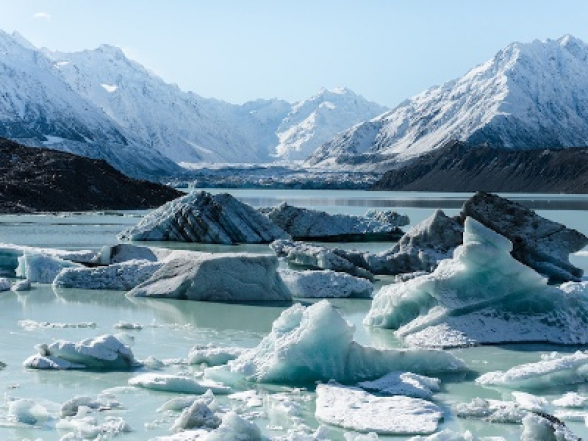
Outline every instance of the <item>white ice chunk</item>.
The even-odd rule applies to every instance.
[[[572,408],[581,408],[585,405],[587,398],[575,392],[568,392],[561,397],[557,399],[552,401],[552,404],[559,407]]]
[[[295,297],[306,298],[335,298],[339,297],[343,298],[350,297],[371,298],[374,286],[369,280],[352,276],[346,273],[331,271],[333,270],[315,271],[311,270],[301,271],[289,270],[281,269],[279,273],[283,281]]]
[[[259,407],[263,407],[263,400],[261,396],[254,390],[249,390],[241,392],[231,394],[227,397],[230,399],[243,402],[247,408]]]
[[[386,397],[379,397],[368,393],[358,388],[347,387],[335,384],[322,384],[317,386],[316,418],[320,421],[349,429],[367,432],[373,431],[379,434],[426,434],[434,432],[443,416],[443,411],[436,404],[420,399],[400,396]]]
[[[79,265],[70,261],[47,255],[25,252],[22,256],[18,258],[18,266],[16,269],[16,274],[18,277],[25,278],[32,282],[48,284],[52,283],[57,275],[65,268],[72,267],[79,267]]]
[[[51,416],[47,408],[31,399],[20,399],[10,402],[8,409],[8,416],[18,422],[25,424],[33,425],[42,422],[47,421]]]
[[[210,366],[214,366],[226,364],[229,361],[235,359],[246,351],[248,349],[237,347],[217,347],[208,345],[206,346],[196,346],[191,349],[188,358],[188,363],[193,364],[199,364],[204,363]]]
[[[520,408],[530,411],[537,412],[543,412],[548,403],[548,401],[543,397],[539,397],[535,395],[523,392],[515,391],[517,392],[512,392],[512,396],[514,397],[517,404]]]
[[[383,377],[372,381],[358,382],[358,386],[369,391],[375,391],[383,394],[392,395],[403,395],[413,397],[426,399],[431,397],[433,393],[439,391],[440,379],[415,374],[408,372],[391,372]]]
[[[215,429],[219,427],[221,420],[218,416],[213,413],[204,400],[200,399],[195,401],[188,407],[182,410],[182,412],[179,417],[175,420],[172,430],[176,432],[182,430],[197,429],[201,428],[210,429]]]
[[[543,416],[531,413],[529,413],[523,420],[523,432],[521,436],[521,441],[580,441],[580,439],[576,436],[560,421],[558,421],[554,418],[547,415]]]
[[[455,412],[458,417],[465,418],[476,418],[485,420],[490,422],[503,423],[513,423],[520,424],[525,415],[529,412],[520,408],[517,403],[511,401],[487,400],[479,397],[474,399],[469,403],[460,403],[454,406]]]
[[[450,353],[436,350],[382,350],[362,346],[353,340],[354,327],[347,323],[328,301],[324,300],[308,307],[296,304],[284,311],[273,324],[271,333],[263,339],[257,347],[247,351],[236,359],[224,366],[205,369],[205,377],[227,382],[235,381],[242,376],[255,381],[305,385],[317,381],[326,381],[333,379],[348,384],[378,378],[392,371],[409,371],[421,374],[429,374],[464,370],[463,362]]]
[[[109,290],[115,290],[128,291],[149,279],[163,264],[159,262],[152,262],[144,260],[132,260],[117,264],[112,264],[108,266],[91,268],[82,267],[66,268],[59,272],[53,281],[53,285],[58,287]]]
[[[588,412],[584,411],[572,410],[558,410],[554,412],[553,416],[561,420],[579,422],[583,422],[587,421],[588,416]]]
[[[81,406],[87,407],[91,409],[97,409],[101,407],[101,403],[99,401],[88,396],[77,396],[65,402],[61,407],[61,413],[60,411],[62,417],[71,416],[75,416]]]
[[[113,335],[103,335],[98,337],[84,340],[77,343],[60,340],[48,345],[42,344],[37,346],[39,354],[28,359],[23,363],[27,367],[41,369],[69,369],[88,368],[111,369],[127,369],[141,365],[135,359],[130,348]]]
[[[408,441],[483,441],[481,439],[474,435],[469,431],[462,433],[464,434],[455,432],[449,429],[445,429],[437,433],[427,436],[416,436],[409,439]],[[483,440],[491,441],[507,441],[501,437],[493,437],[491,438],[483,438]]]
[[[31,281],[27,279],[23,280],[16,281],[12,286],[11,289],[16,292],[25,291],[29,291],[31,288]]]
[[[5,291],[7,291],[11,289],[11,282],[6,278],[0,278],[0,292]]]
[[[386,286],[377,293],[365,323],[370,325],[396,329],[396,334],[412,345],[449,347],[485,343],[541,341],[568,344],[588,343],[588,283],[567,283],[559,287],[547,285],[547,280],[511,256],[512,244],[509,240],[490,230],[471,218],[465,220],[464,243],[455,250],[453,259],[443,260],[432,274],[415,278],[406,282]]]
[[[133,386],[142,387],[148,389],[162,391],[191,394],[203,394],[209,389],[216,394],[228,394],[232,392],[231,388],[215,382],[207,381],[198,381],[190,377],[168,374],[146,373],[130,379],[128,383]]]
[[[588,353],[580,351],[578,351],[573,354],[553,357],[536,362],[515,366],[506,371],[499,371],[489,372],[479,377],[476,381],[478,384],[500,386],[514,388],[540,388],[548,386],[579,383],[584,382],[588,380]]]

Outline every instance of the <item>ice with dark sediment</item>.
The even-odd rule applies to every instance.
[[[53,369],[57,370],[90,368],[106,370],[112,370],[129,369],[141,366],[139,362],[135,359],[131,349],[118,338],[112,335],[103,335],[98,337],[75,342],[59,340],[50,344],[43,344],[37,345],[38,354],[30,357],[23,363],[25,367],[37,369]]]
[[[329,270],[316,271],[310,270],[300,271],[284,269],[279,269],[280,276],[294,297],[305,298],[371,298],[374,287],[373,283],[366,279],[352,276],[348,274]]]
[[[347,384],[379,378],[393,371],[406,371],[426,375],[448,372],[459,372],[465,369],[464,363],[449,352],[430,349],[392,349],[384,350],[362,346],[353,340],[354,327],[347,322],[328,301],[324,300],[308,307],[296,304],[283,312],[273,324],[271,332],[260,342],[258,346],[247,351],[226,365],[205,369],[205,377],[230,384],[245,378],[253,381],[294,385],[306,385],[316,381],[327,381],[331,379]]]
[[[550,286],[543,277],[511,256],[512,242],[471,218],[465,218],[464,244],[455,250],[453,258],[441,261],[433,273],[415,278],[405,282],[386,286],[377,293],[365,321],[368,325],[396,329],[396,334],[410,345],[423,346],[449,347],[488,343],[515,342],[549,342],[563,344],[588,344],[588,282],[579,283],[569,282],[559,286]]]
[[[397,213],[389,212],[379,214],[374,211],[369,212],[369,216],[360,216],[341,214],[330,214],[323,211],[292,206],[284,202],[275,207],[264,207],[260,209],[269,219],[288,233],[296,240],[341,241],[359,241],[396,240],[404,233],[398,228],[409,223],[408,217]]]
[[[267,218],[252,207],[238,200],[229,194],[221,194],[213,195],[203,191],[191,193],[166,204],[144,217],[137,225],[126,230],[119,234],[118,238],[122,240],[143,241],[170,241],[224,244],[249,243],[268,243],[278,239],[288,239],[289,235]]]
[[[162,266],[153,273],[151,277],[127,293],[132,297],[171,298],[177,299],[231,302],[256,301],[291,301],[292,295],[277,273],[278,261],[275,256],[259,255],[248,253],[220,253],[216,254],[185,251],[176,251],[167,257]]]

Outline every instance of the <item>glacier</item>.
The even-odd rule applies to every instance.
[[[547,285],[547,280],[533,270],[514,259],[511,255],[513,245],[509,240],[469,217],[465,221],[463,245],[455,249],[453,258],[441,261],[433,273],[421,276],[408,281],[383,287],[376,295],[364,323],[373,326],[396,329],[396,334],[409,345],[441,347],[449,347],[488,343],[521,342],[550,342],[562,344],[584,344],[588,342],[588,282],[568,282],[559,287]]]

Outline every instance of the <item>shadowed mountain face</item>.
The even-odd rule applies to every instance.
[[[476,191],[499,192],[559,193],[588,193],[588,148],[570,148],[543,150],[527,150],[519,151],[477,146],[471,146],[458,142],[450,142],[446,146],[415,159],[398,168],[386,172],[372,189],[377,190],[428,191],[467,192]]]
[[[52,150],[26,147],[7,140],[0,138],[0,213],[15,213],[49,211],[77,211],[119,209],[140,209],[157,207],[170,200],[179,197],[182,193],[170,187],[146,181],[132,179],[119,172],[103,160],[97,160]]]

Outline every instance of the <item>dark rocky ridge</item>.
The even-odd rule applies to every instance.
[[[115,169],[103,160],[90,159],[72,154],[46,149],[26,147],[0,137],[0,213],[15,213],[57,211],[79,211],[121,209],[141,209],[157,207],[184,194],[168,186],[129,178]]]
[[[371,189],[379,190],[466,192],[478,191],[495,192],[550,193],[588,194],[588,148],[567,148],[543,150],[512,150],[470,145],[454,141],[439,149],[417,158],[404,165],[386,172]]]

